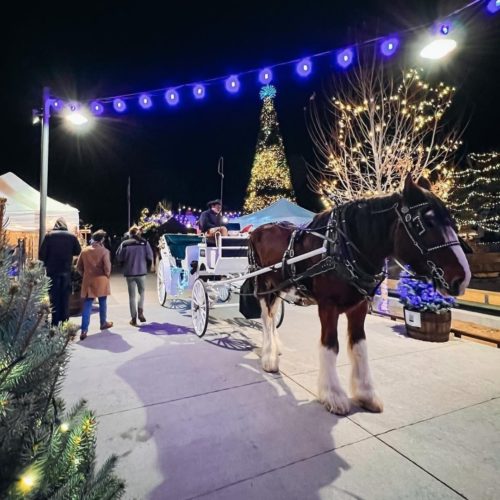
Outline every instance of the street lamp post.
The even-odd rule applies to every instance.
[[[50,88],[44,86],[42,100],[42,111],[34,109],[32,114],[33,120],[33,124],[39,123],[41,118],[41,150],[40,173],[40,196],[39,219],[39,249],[46,234],[47,196],[48,177],[49,145],[50,113],[51,108],[55,108],[71,127],[80,127],[89,123],[89,114],[77,104],[66,104],[62,101],[58,99],[54,99],[50,97]]]
[[[41,154],[40,177],[40,199],[39,222],[39,249],[41,245],[46,232],[47,191],[48,177],[48,166],[49,144],[49,131],[50,109],[50,91],[49,87],[44,87],[43,92],[42,122],[41,125]]]

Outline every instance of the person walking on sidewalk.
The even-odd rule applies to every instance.
[[[142,237],[140,227],[134,226],[129,229],[129,238],[122,242],[117,252],[116,257],[117,262],[123,266],[123,273],[127,281],[131,319],[130,324],[137,327],[137,318],[141,322],[146,322],[144,315],[145,283],[148,270],[152,264],[153,260],[153,253],[150,244]],[[139,292],[139,299],[137,302],[136,293]]]
[[[53,230],[44,237],[39,253],[39,257],[43,262],[46,269],[47,275],[50,279],[50,286],[49,293],[52,309],[52,316],[51,323],[54,326],[69,319],[69,299],[71,292],[71,273],[73,257],[78,256],[82,250],[76,236],[69,231],[65,220],[61,217],[56,220]]]
[[[92,236],[92,244],[83,249],[77,264],[77,269],[83,277],[81,289],[81,297],[84,298],[84,303],[82,315],[82,322],[80,339],[83,340],[87,337],[93,300],[97,297],[99,302],[100,325],[100,330],[105,330],[112,327],[113,323],[107,320],[107,296],[111,294],[110,289],[110,281],[111,267],[110,252],[105,248],[103,243],[106,236],[106,232],[102,230],[98,230]]]

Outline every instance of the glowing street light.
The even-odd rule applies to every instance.
[[[65,117],[67,121],[68,121],[74,125],[79,126],[87,124],[89,120],[84,114],[79,111],[74,111],[69,113],[65,116]]]
[[[438,38],[433,40],[424,47],[420,52],[420,56],[426,59],[437,60],[442,58],[446,56],[454,50],[457,46],[457,42],[450,38]]]

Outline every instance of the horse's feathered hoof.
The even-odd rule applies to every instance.
[[[279,361],[277,357],[276,358],[276,359],[267,358],[262,358],[261,365],[262,363],[262,369],[266,372],[271,373],[275,373],[279,372]]]
[[[359,405],[363,408],[371,412],[375,413],[379,413],[383,412],[383,403],[382,401],[379,397],[375,396],[370,399],[358,399],[356,400]]]
[[[336,394],[329,390],[324,391],[320,391],[319,401],[324,404],[325,407],[328,411],[337,415],[347,415],[350,411],[350,402],[346,394]]]

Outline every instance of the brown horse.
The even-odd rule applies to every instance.
[[[346,313],[348,323],[348,349],[352,365],[351,388],[353,398],[363,407],[374,412],[382,412],[383,404],[374,389],[369,367],[364,327],[370,297],[383,277],[381,273],[386,258],[393,257],[408,265],[419,275],[433,280],[438,290],[451,295],[461,295],[470,281],[470,270],[449,213],[440,200],[428,191],[420,187],[408,176],[402,193],[349,203],[339,208],[318,214],[307,228],[301,231],[289,224],[267,224],[256,229],[251,235],[249,256],[250,264],[256,269],[282,262],[284,257],[297,256],[324,246],[326,253],[297,263],[294,269],[287,265],[285,270],[276,270],[256,277],[255,292],[261,303],[263,326],[262,368],[272,373],[279,370],[280,343],[273,319],[282,296],[294,294],[301,305],[317,304],[321,323],[320,365],[319,370],[319,398],[329,411],[343,415],[350,411],[350,402],[339,382],[336,369],[339,348],[337,330],[339,314]],[[310,271],[314,266],[325,264],[318,274]],[[310,274],[300,279],[301,273],[308,270]]]

